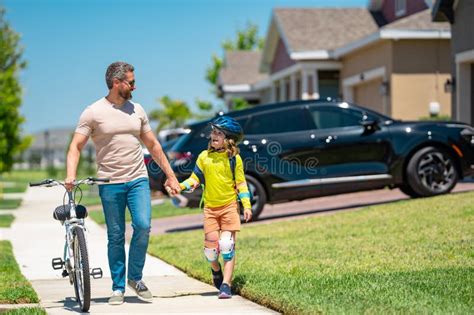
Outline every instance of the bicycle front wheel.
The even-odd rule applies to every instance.
[[[90,277],[88,255],[86,243],[83,229],[80,227],[75,227],[73,234],[73,250],[74,256],[73,279],[73,283],[75,291],[76,299],[79,304],[82,311],[87,312],[90,306],[91,291],[90,286]]]

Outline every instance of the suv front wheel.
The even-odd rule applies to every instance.
[[[453,159],[449,154],[434,147],[425,147],[416,152],[409,161],[406,171],[406,177],[409,186],[414,193],[420,196],[432,196],[447,193],[453,189],[457,182],[458,176]]]

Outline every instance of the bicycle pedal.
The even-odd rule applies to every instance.
[[[103,277],[103,273],[101,268],[92,268],[90,274],[94,279],[99,279]]]
[[[55,270],[62,269],[64,265],[64,261],[60,258],[53,258],[52,261],[52,268]]]
[[[63,270],[62,275],[63,279],[64,278],[69,276],[69,273],[65,270]]]

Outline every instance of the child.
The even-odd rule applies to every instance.
[[[200,153],[193,172],[190,177],[180,184],[182,190],[191,190],[203,184],[204,214],[204,231],[205,235],[204,248],[204,253],[211,266],[214,285],[219,289],[218,298],[231,298],[231,282],[235,261],[235,242],[236,232],[240,230],[240,215],[238,211],[237,195],[240,199],[244,207],[244,221],[249,221],[252,216],[250,196],[245,178],[242,160],[237,145],[243,138],[242,128],[236,120],[227,116],[222,116],[210,122],[212,129],[208,149]],[[235,157],[235,180],[231,167],[230,161],[231,157]],[[224,273],[218,259],[220,251],[224,261]]]

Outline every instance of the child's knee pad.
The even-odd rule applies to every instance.
[[[225,261],[230,261],[234,257],[235,251],[234,245],[234,241],[231,235],[221,235],[221,237],[219,241],[219,248],[221,253],[224,260]]]
[[[210,241],[206,240],[205,242],[204,253],[205,256],[209,262],[213,262],[217,260],[218,258],[219,251],[218,246],[218,241]]]

